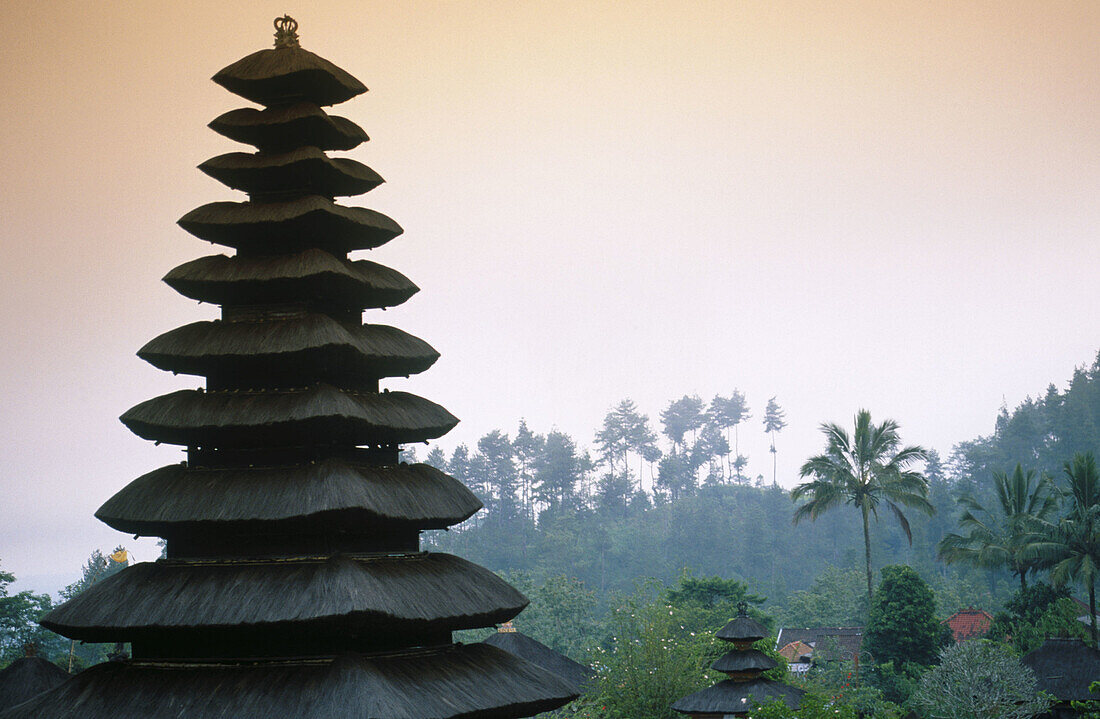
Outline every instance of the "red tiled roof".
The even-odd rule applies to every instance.
[[[983,610],[971,608],[958,611],[950,617],[942,622],[948,625],[952,631],[955,642],[960,642],[970,639],[983,636],[989,631],[993,617]]]
[[[805,643],[797,640],[791,642],[779,649],[778,653],[791,662],[799,662],[802,656],[812,654],[813,648]]]

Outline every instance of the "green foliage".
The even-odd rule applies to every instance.
[[[869,531],[870,518],[877,518],[880,504],[885,504],[895,516],[911,544],[912,534],[908,520],[901,509],[902,505],[933,515],[934,507],[927,501],[928,485],[923,475],[910,469],[913,464],[928,460],[927,452],[919,446],[902,447],[897,423],[889,419],[875,426],[867,410],[859,410],[854,419],[854,430],[852,435],[835,423],[823,423],[820,428],[826,436],[825,453],[809,458],[800,469],[800,477],[812,479],[795,487],[791,494],[792,501],[808,500],[796,509],[793,520],[796,524],[804,518],[815,520],[822,514],[843,504],[848,504],[859,510],[863,526],[867,594],[869,601],[872,593],[871,545]]]
[[[1071,705],[1080,719],[1100,719],[1100,681],[1095,681],[1090,684],[1089,689],[1091,694],[1097,695],[1098,699],[1082,701],[1072,701]]]
[[[1011,412],[1003,410],[997,420],[994,434],[958,444],[950,460],[954,474],[965,485],[980,487],[993,470],[1013,466],[1022,459],[1040,471],[1053,475],[1061,471],[1065,459],[1079,453],[1100,451],[1100,353],[1090,368],[1079,368],[1074,371],[1066,389],[1060,392],[1052,383],[1042,398],[1027,399]]]
[[[1019,653],[1024,654],[1041,646],[1047,637],[1076,637],[1088,642],[1089,636],[1088,628],[1077,619],[1079,613],[1077,605],[1069,598],[1063,597],[1054,600],[1040,612],[1026,619],[1006,613],[999,613],[995,616],[990,633],[990,638],[1010,642]]]
[[[852,660],[846,661],[830,661],[817,663],[802,677],[793,680],[794,684],[807,691],[809,696],[828,697],[839,705],[846,705],[855,710],[858,716],[869,717],[899,717],[903,714],[901,708],[890,702],[885,701],[883,694],[877,687],[865,680],[866,668],[861,672]]]
[[[713,576],[697,577],[691,569],[684,569],[677,584],[666,592],[666,598],[669,603],[680,608],[696,608],[731,619],[736,616],[738,604],[744,602],[759,605],[765,602],[766,598],[749,592],[747,585],[740,581]]]
[[[827,564],[808,590],[798,590],[788,596],[779,613],[784,626],[803,627],[826,626],[861,626],[866,622],[867,606],[862,574],[857,569],[841,569]]]
[[[23,591],[10,596],[8,589],[9,584],[15,581],[15,576],[11,573],[0,570],[0,665],[4,665],[23,655],[25,644],[34,643],[42,656],[53,659],[60,646],[59,637],[41,628],[37,623],[39,618],[53,607],[50,596]]]
[[[950,641],[950,630],[936,618],[935,600],[930,588],[914,570],[907,566],[887,566],[882,569],[882,580],[872,600],[864,636],[864,649],[870,653],[876,664],[891,662],[898,668],[909,662],[929,666],[935,661],[938,650]]]
[[[80,579],[60,591],[62,599],[68,600],[76,596],[94,584],[124,569],[129,562],[118,562],[103,554],[99,549],[95,549],[82,568]],[[114,644],[86,643],[65,640],[64,658],[56,661],[64,668],[76,672],[88,667],[108,660],[112,652],[122,648]],[[113,554],[124,550],[123,546],[116,546]]]
[[[940,542],[937,549],[939,557],[948,563],[962,562],[983,568],[1004,568],[1018,576],[1022,588],[1026,588],[1026,575],[1038,568],[1038,562],[1029,552],[1029,548],[1040,538],[1039,529],[1042,523],[1050,520],[1058,508],[1058,494],[1051,480],[1045,476],[1037,477],[1035,470],[1024,471],[1018,462],[1012,475],[997,471],[993,472],[993,487],[997,501],[990,510],[975,497],[965,494],[958,499],[965,510],[958,521],[965,534],[948,533]]]
[[[1006,604],[1005,609],[1014,619],[1030,622],[1036,622],[1056,601],[1069,597],[1068,589],[1064,587],[1055,587],[1043,582],[1037,582],[1026,588],[1016,591]]]
[[[531,602],[513,622],[517,629],[557,651],[579,661],[585,658],[592,647],[598,643],[599,630],[598,617],[598,602],[595,592],[589,590],[579,579],[562,575],[553,576],[537,582],[527,573],[506,574],[504,578],[526,595]]]
[[[1005,610],[995,615],[987,638],[1011,643],[1019,653],[1024,654],[1041,645],[1044,639],[1049,636],[1085,637],[1085,628],[1076,619],[1076,607],[1070,598],[1066,587],[1055,587],[1043,582],[1036,582],[1024,589],[1017,590],[1006,604]]]
[[[926,672],[912,698],[911,703],[928,719],[1026,719],[1045,712],[1053,703],[1051,697],[1037,693],[1035,678],[1031,671],[1022,664],[1011,649],[1003,645],[983,640],[970,640],[944,650],[940,656],[940,664]]]
[[[749,592],[748,587],[743,582],[715,577],[696,577],[691,570],[684,570],[677,584],[667,589],[662,595],[663,601],[677,612],[682,630],[694,641],[701,642],[706,646],[708,665],[731,650],[730,645],[714,637],[715,633],[739,614],[739,605],[743,602],[749,605],[761,605],[767,598]],[[775,680],[785,680],[787,676],[787,661],[775,649],[775,639],[773,635],[754,643],[754,647],[776,660],[778,666],[764,673],[764,677]],[[748,606],[748,614],[770,631],[775,621],[756,606]]]
[[[894,704],[905,704],[917,688],[921,678],[927,670],[926,666],[911,662],[899,662],[889,661],[872,666],[868,674],[869,682],[880,692],[883,699]]]
[[[669,708],[674,701],[726,677],[708,671],[711,638],[686,631],[682,621],[684,611],[659,600],[661,589],[655,582],[641,584],[634,594],[617,602],[608,619],[609,640],[592,654],[596,677],[589,692],[574,704],[577,715],[601,719],[676,719],[680,716]]]
[[[761,705],[755,705],[750,715],[754,719],[856,719],[861,716],[854,705],[836,697],[814,692],[809,692],[803,696],[799,709],[791,709],[781,698]],[[901,716],[884,714],[881,717]]]
[[[1044,539],[1030,545],[1031,556],[1050,568],[1050,576],[1055,587],[1078,581],[1087,591],[1093,636],[1100,641],[1096,620],[1095,585],[1100,576],[1100,474],[1093,453],[1076,454],[1072,461],[1064,462],[1064,470],[1068,483],[1069,508],[1067,513],[1057,525],[1046,524],[1048,531]]]

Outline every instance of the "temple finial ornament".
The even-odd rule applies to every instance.
[[[290,47],[299,47],[299,38],[297,33],[298,23],[287,14],[274,20],[275,34],[275,48]]]

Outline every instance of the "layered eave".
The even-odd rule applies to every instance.
[[[356,78],[327,60],[299,47],[281,47],[255,52],[225,67],[213,76],[213,81],[235,94],[262,105],[288,104],[296,102],[308,102],[321,106],[338,104],[367,91],[366,87]]]
[[[410,634],[482,627],[509,620],[528,604],[525,597],[490,571],[458,557],[445,554],[419,553],[406,555],[357,557],[342,556],[319,559],[221,560],[162,560],[134,565],[99,582],[45,616],[42,625],[62,635],[85,641],[139,641],[148,636],[164,639],[164,632],[218,629],[222,634],[280,626],[283,632],[351,634]]]
[[[474,644],[367,657],[352,653],[321,661],[224,664],[113,662],[93,666],[66,683],[0,715],[1,719],[24,719],[67,716],[110,716],[114,719],[148,719],[150,707],[169,707],[190,719],[270,719],[274,717],[340,717],[344,719],[500,719],[529,716],[556,708],[576,696],[574,689],[541,668],[488,645]]]
[[[343,117],[329,115],[316,104],[302,102],[291,105],[275,107],[260,110],[253,108],[242,108],[225,113],[209,123],[210,128],[229,139],[252,145],[263,151],[279,152],[299,147],[310,146],[325,150],[350,150],[369,140],[365,131],[355,123]]]
[[[223,530],[270,530],[277,526],[286,531],[359,531],[377,524],[392,525],[403,524],[422,529],[450,527],[470,517],[483,505],[469,489],[453,478],[426,464],[366,465],[331,459],[303,465],[280,467],[201,468],[172,464],[139,477],[109,499],[96,513],[97,518],[119,531],[153,537],[217,526]]]
[[[753,704],[764,704],[780,698],[791,708],[798,708],[804,691],[790,685],[761,678],[748,681],[726,680],[677,700],[671,707],[676,712],[687,714],[725,715],[730,714],[747,714],[752,708]]]
[[[718,659],[712,664],[712,669],[725,673],[735,672],[739,673],[750,672],[758,673],[775,668],[779,664],[773,658],[756,649],[730,651]]]
[[[402,274],[385,266],[365,260],[348,260],[314,248],[293,254],[253,257],[215,255],[199,258],[176,267],[164,277],[164,281],[182,295],[204,302],[247,305],[286,301],[295,298],[342,304],[357,309],[383,308],[401,304],[418,291],[418,287]]]
[[[199,207],[183,216],[178,222],[182,228],[201,239],[227,246],[252,254],[288,254],[311,248],[318,248],[337,254],[379,247],[402,233],[402,228],[388,216],[365,208],[340,206],[325,197],[310,195],[288,201],[256,203],[214,202]]]
[[[234,448],[344,444],[358,446],[392,444],[426,441],[443,435],[459,421],[442,407],[418,396],[402,392],[356,392],[322,384],[297,390],[239,391],[216,391],[182,390],[140,403],[123,414],[120,419],[129,429],[142,438],[176,445]]]
[[[351,196],[368,192],[384,182],[383,178],[366,165],[347,158],[330,158],[320,149],[313,147],[301,147],[286,152],[276,153],[230,153],[214,157],[199,165],[200,170],[229,187],[254,195],[318,195],[326,197]]]
[[[158,336],[139,350],[138,356],[158,368],[178,373],[208,376],[215,372],[231,370],[258,375],[273,368],[284,376],[297,376],[300,382],[331,381],[342,375],[361,375],[374,378],[406,376],[427,370],[438,358],[440,354],[427,343],[399,329],[385,325],[362,325],[349,327],[324,314],[310,313],[281,318],[234,321],[212,321],[192,323]]]

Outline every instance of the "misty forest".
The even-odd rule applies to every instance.
[[[908,709],[931,711],[938,700],[933,681],[948,681],[950,632],[941,620],[969,606],[992,613],[990,667],[1038,647],[1046,636],[1088,637],[1096,630],[1080,618],[1082,602],[1095,609],[1097,534],[1090,526],[1100,512],[1100,483],[1094,457],[1100,447],[1100,356],[1091,367],[1076,369],[1065,384],[998,413],[993,434],[958,442],[948,457],[906,443],[904,420],[853,409],[854,425],[821,425],[822,455],[784,459],[801,470],[794,490],[781,488],[775,475],[746,476],[740,440],[751,433],[766,433],[774,461],[783,451],[784,410],[777,398],[748,398],[734,388],[708,398],[691,395],[670,399],[657,416],[647,416],[627,397],[612,407],[591,436],[575,437],[552,428],[529,427],[524,420],[487,432],[471,448],[462,444],[448,453],[435,446],[419,457],[407,446],[402,460],[425,462],[458,478],[482,500],[484,508],[457,528],[424,532],[423,544],[476,561],[501,574],[528,595],[531,604],[515,621],[515,628],[592,669],[589,690],[560,714],[609,717],[671,716],[670,703],[723,677],[707,667],[722,651],[712,634],[737,613],[740,602],[773,634],[758,646],[776,658],[775,633],[782,627],[865,627],[862,650],[792,679],[783,668],[768,673],[807,689],[802,716],[813,716],[815,706],[831,716],[900,716]],[[33,640],[39,653],[70,672],[105,660],[125,647],[71,642],[38,627],[35,620],[62,599],[69,599],[128,564],[121,545],[108,553],[95,549],[76,580],[56,597],[32,592],[8,593],[13,576],[0,571],[0,648],[7,665]],[[760,708],[759,716],[788,716],[779,704]],[[492,630],[469,630],[463,641],[480,641]],[[1028,704],[1029,716],[1046,707]]]

